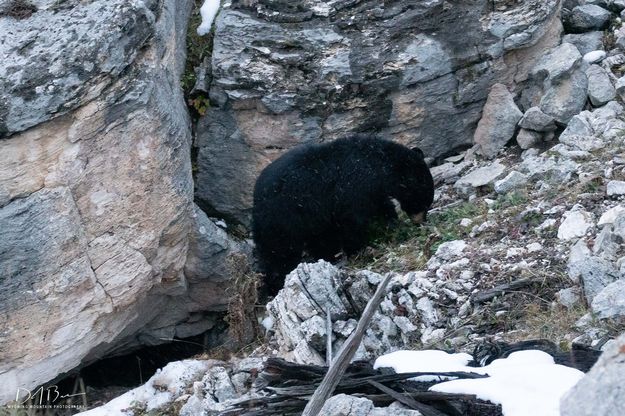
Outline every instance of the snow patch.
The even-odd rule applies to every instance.
[[[126,410],[132,407],[134,403],[146,404],[146,411],[153,410],[172,402],[178,397],[183,394],[186,386],[195,378],[201,378],[208,369],[208,362],[195,360],[182,360],[184,361],[173,362],[158,371],[149,379],[147,383],[124,394],[116,398],[104,405],[78,414],[77,416],[127,416],[128,412]]]
[[[200,10],[202,21],[200,25],[197,29],[197,33],[201,36],[205,35],[210,32],[214,19],[217,13],[220,6],[220,0],[205,0]]]
[[[576,369],[554,363],[553,357],[543,351],[531,350],[513,352],[507,359],[499,359],[484,367],[469,367],[465,365],[472,359],[469,354],[451,354],[441,351],[425,350],[427,351],[398,351],[379,357],[374,364],[374,368],[385,367],[393,368],[397,373],[414,372],[441,372],[462,371],[488,375],[488,378],[476,379],[460,379],[442,382],[429,388],[433,391],[458,394],[470,394],[495,404],[501,404],[503,416],[525,416],[534,414],[544,416],[559,416],[560,400],[585,374]],[[426,381],[421,377],[418,381]],[[430,380],[437,379],[431,376]]]

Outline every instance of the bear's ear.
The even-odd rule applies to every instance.
[[[418,147],[412,147],[411,150],[419,155],[419,157],[423,159],[425,157],[423,151]]]

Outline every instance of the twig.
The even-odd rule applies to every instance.
[[[321,409],[336,387],[349,364],[353,356],[358,348],[368,326],[385,293],[385,289],[392,277],[392,273],[388,273],[380,283],[374,295],[367,305],[355,330],[349,337],[339,352],[335,360],[331,365],[326,375],[304,410],[301,416],[317,416]]]
[[[326,363],[329,367],[332,362],[332,322],[330,310],[330,306],[326,306],[326,330],[327,334],[326,355]]]

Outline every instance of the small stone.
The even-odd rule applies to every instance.
[[[366,398],[358,398],[344,394],[338,394],[329,398],[324,404],[319,414],[324,415],[364,416],[368,416],[374,409],[374,405],[372,401]]]
[[[611,82],[609,75],[605,69],[599,65],[593,64],[587,69],[586,74],[588,78],[588,95],[591,102],[596,108],[603,105],[614,99],[616,95],[616,91]]]
[[[536,131],[524,129],[521,129],[517,135],[516,140],[520,148],[525,150],[534,147],[542,141],[542,134]]]
[[[625,154],[614,155],[613,160],[614,164],[621,165],[625,165]]]
[[[467,218],[464,218],[460,220],[459,225],[463,227],[467,227],[471,226],[473,222],[471,219]]]
[[[454,188],[463,193],[468,194],[472,189],[491,184],[505,173],[506,167],[496,160],[494,163],[477,169],[462,177],[455,183]]]
[[[509,247],[506,253],[506,258],[518,257],[526,253],[526,251],[524,248],[512,247],[510,249]]]
[[[416,305],[416,309],[420,312],[421,320],[426,326],[431,326],[438,322],[439,318],[438,314],[436,310],[432,301],[427,297],[422,297],[417,301]]]
[[[615,87],[616,91],[616,92],[621,99],[625,99],[625,76],[617,79]]]
[[[443,260],[451,260],[460,257],[467,245],[464,240],[456,240],[443,243],[439,246],[435,254],[436,257]]]
[[[556,130],[556,126],[554,118],[542,112],[542,111],[538,105],[527,110],[519,122],[519,126],[524,129],[536,131],[541,132],[551,131]]]
[[[584,236],[589,229],[593,227],[593,222],[589,213],[578,207],[574,207],[571,211],[565,212],[563,216],[564,218],[558,230],[557,237],[562,240],[569,240]]]
[[[625,181],[619,181],[613,180],[607,183],[607,194],[608,196],[619,195],[624,195],[625,193]]]
[[[556,297],[559,303],[565,307],[570,309],[576,305],[581,301],[581,296],[579,287],[572,287],[570,288],[563,289],[557,292]]]
[[[445,338],[446,331],[442,328],[437,329],[427,328],[423,333],[420,339],[423,345],[431,345],[441,341]]]
[[[504,178],[495,182],[495,191],[499,194],[503,194],[520,187],[526,184],[528,180],[527,175],[525,175],[520,172],[513,170]]]
[[[612,224],[615,222],[616,218],[620,216],[625,210],[625,206],[618,205],[610,209],[602,214],[597,224],[599,226],[607,224]]]
[[[543,247],[540,243],[536,242],[535,242],[527,245],[526,247],[529,253],[532,253],[541,251],[543,248]]]
[[[576,46],[580,53],[580,54],[584,55],[595,50],[599,50],[603,48],[603,31],[592,31],[584,33],[576,34],[567,34],[563,36],[562,42],[570,43]]]
[[[607,55],[605,51],[601,50],[595,50],[584,54],[583,59],[586,63],[592,64],[597,63],[605,59],[606,55]]]
[[[595,296],[591,305],[593,311],[600,319],[613,318],[611,319],[625,317],[625,296],[622,295],[625,293],[625,279],[619,279],[608,285]]]
[[[592,30],[602,30],[608,27],[611,16],[610,12],[596,5],[588,4],[576,6],[572,11],[569,17],[565,23],[565,27],[571,32],[575,33],[582,32],[586,32]]]

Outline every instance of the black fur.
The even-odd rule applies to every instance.
[[[373,219],[392,220],[398,218],[391,198],[398,200],[403,211],[410,215],[427,212],[433,200],[433,181],[419,148],[412,150],[393,142],[359,135],[327,143],[301,146],[290,150],[265,168],[257,180],[254,191],[253,234],[261,264],[267,276],[266,283],[269,291],[274,293],[282,287],[285,275],[297,266],[305,250],[312,258],[332,261],[341,249],[349,256],[367,244],[367,229]]]

